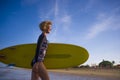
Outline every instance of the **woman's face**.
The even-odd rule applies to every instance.
[[[49,34],[51,30],[51,26],[53,25],[48,25],[46,30],[47,31],[45,32]]]

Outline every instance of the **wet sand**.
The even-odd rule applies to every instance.
[[[50,80],[120,80],[120,70],[102,70],[86,69],[66,69],[68,70],[64,69],[60,69],[58,70],[48,70],[50,78]],[[18,68],[14,67],[13,68],[9,67],[2,67],[4,68],[0,68],[0,80],[30,80],[31,78],[31,69]]]

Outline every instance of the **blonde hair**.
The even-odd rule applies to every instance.
[[[48,25],[52,25],[52,22],[50,21],[44,21],[40,23],[39,26],[40,30],[43,31],[46,29],[47,29]]]

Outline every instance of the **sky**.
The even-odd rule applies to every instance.
[[[41,21],[47,20],[51,20],[53,24],[52,27],[52,31],[47,37],[50,43],[61,43],[77,45],[86,48],[89,53],[89,59],[83,64],[90,64],[88,65],[99,64],[99,63],[104,60],[102,59],[110,61],[115,61],[115,64],[120,64],[120,0],[0,0],[0,49],[15,45],[22,44],[36,43],[38,38],[38,37],[41,33],[38,26]]]

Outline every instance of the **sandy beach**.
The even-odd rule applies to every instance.
[[[47,70],[50,72],[54,72],[68,74],[76,75],[83,76],[91,76],[104,77],[115,78],[119,78],[120,80],[120,69],[57,69],[55,70]]]
[[[52,70],[48,70],[49,76],[50,76],[50,80],[120,80],[120,70],[108,69],[56,69]],[[14,67],[13,68],[9,67],[4,67],[0,68],[0,80],[30,80],[31,76],[31,69],[20,68]]]
[[[88,68],[90,69],[81,68],[77,69],[79,68],[69,68],[67,69],[48,69],[49,77],[50,75],[50,80],[120,80],[120,69],[94,69]],[[14,67],[8,67],[5,65],[1,64],[0,71],[0,80],[30,80],[31,76],[31,69],[22,68]]]

